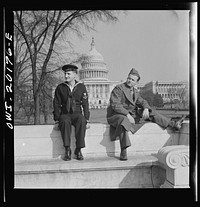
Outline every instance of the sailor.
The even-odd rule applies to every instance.
[[[85,135],[87,124],[89,120],[90,114],[89,110],[88,95],[86,88],[84,84],[76,80],[77,76],[77,71],[78,67],[72,64],[68,64],[61,67],[65,75],[65,82],[58,85],[55,91],[55,94],[53,102],[54,111],[53,112],[55,122],[58,123],[58,126],[61,132],[64,148],[65,146],[65,154],[63,160],[67,161],[71,159],[71,150],[70,146],[71,142],[71,128],[72,124],[75,128],[75,132],[76,146],[74,153],[77,160],[83,160],[84,158],[80,149],[85,147]]]

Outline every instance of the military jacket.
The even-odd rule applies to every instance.
[[[134,118],[136,115],[136,113],[138,108],[143,108],[141,109],[147,108],[151,110],[151,108],[146,100],[143,99],[140,95],[138,90],[136,89],[133,90],[133,94],[132,94],[130,89],[126,84],[126,82],[118,85],[112,90],[110,98],[110,103],[107,109],[107,118],[108,118],[116,114],[128,115],[126,114],[130,113]]]
[[[53,110],[54,120],[57,121],[58,121],[61,114],[66,114],[76,112],[82,112],[86,120],[89,120],[90,114],[89,110],[88,95],[86,88],[84,84],[76,81],[76,83],[72,91],[71,91],[69,86],[65,82],[58,85],[55,91],[55,95],[53,101],[54,112]]]

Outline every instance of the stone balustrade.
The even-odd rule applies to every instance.
[[[166,179],[163,185],[161,185],[161,188],[189,188],[189,124],[190,123],[186,122],[182,125],[181,131],[180,129],[179,140],[178,145],[166,146],[165,146],[158,151],[157,156],[158,160],[161,164],[166,170]]]

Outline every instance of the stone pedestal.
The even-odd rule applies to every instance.
[[[189,188],[189,146],[183,145],[175,145],[173,146],[168,146],[164,147],[159,150],[157,155],[159,162],[163,165],[166,170],[166,179],[164,183],[161,187],[162,188]]]
[[[185,145],[189,146],[189,121],[185,121],[183,122],[179,135],[180,133],[178,145]]]

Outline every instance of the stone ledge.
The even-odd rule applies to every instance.
[[[115,157],[100,157],[88,156],[82,161],[72,159],[71,161],[64,161],[60,159],[38,160],[28,160],[24,161],[20,160],[15,162],[15,188],[159,188],[162,183],[163,185],[165,178],[165,170],[158,165],[157,158],[153,155],[148,155],[141,153],[135,153],[130,155],[128,160],[124,162]]]
[[[61,136],[60,131],[54,130],[54,125],[35,125],[31,126],[14,126],[14,147],[15,159],[41,159],[60,158],[64,153],[64,149]],[[137,131],[133,134],[129,133],[132,146],[128,148],[128,152],[156,152],[164,146],[173,145],[177,145],[179,142],[179,133],[171,131],[169,128],[164,130],[156,124],[152,123],[146,123]],[[86,143],[86,147],[82,149],[83,154],[94,155],[100,155],[109,157],[120,153],[120,148],[119,141],[111,142],[109,135],[109,125],[103,124],[96,124],[92,123],[90,129],[86,130],[86,135],[85,139]],[[75,143],[74,130],[72,130],[72,137],[71,144],[72,152],[75,148]]]
[[[33,160],[19,160],[15,162],[15,174],[25,173],[36,173],[49,172],[53,172],[57,171],[62,172],[74,171],[81,170],[79,171],[90,170],[103,170],[107,169],[108,170],[112,169],[125,168],[132,168],[136,166],[138,167],[146,165],[150,166],[157,163],[158,159],[154,156],[149,154],[148,155],[143,153],[132,153],[132,154],[128,156],[128,160],[124,162],[119,160],[119,157],[107,157],[87,156],[83,161],[79,161],[75,159],[73,159],[70,161],[64,161],[61,159],[55,159]]]
[[[176,146],[181,143],[181,136],[185,136],[183,141],[185,148],[189,142],[188,123],[186,123],[187,130],[181,129],[182,133],[175,133],[168,129],[164,130],[156,124],[148,123],[143,126],[134,134],[129,133],[132,146],[128,148],[128,160],[124,162],[119,160],[119,156],[120,150],[119,145],[119,141],[111,142],[109,138],[109,126],[101,124],[93,124],[86,134],[86,148],[83,149],[85,160],[81,161],[73,160],[66,162],[61,159],[64,152],[60,132],[53,129],[53,125],[41,126],[29,126],[29,128],[23,126],[15,127],[15,139],[14,143],[15,151],[15,188],[104,188],[142,188],[165,187],[187,187],[188,185],[183,183],[180,185],[179,181],[182,176],[188,174],[181,174],[181,171],[171,172],[166,168],[166,164],[158,161],[157,153],[161,148],[174,145],[172,148],[177,148]],[[75,145],[74,130],[72,136],[72,149]],[[173,180],[177,172],[180,178]],[[176,185],[170,184],[174,182]]]

